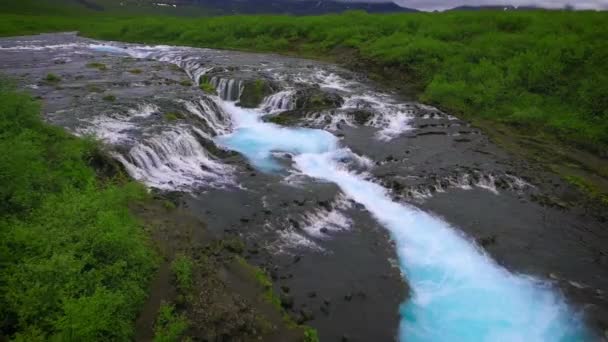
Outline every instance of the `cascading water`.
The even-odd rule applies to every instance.
[[[544,282],[526,276],[513,274],[498,265],[472,242],[444,221],[409,205],[393,202],[385,188],[349,170],[342,161],[356,157],[350,150],[340,147],[337,138],[323,130],[282,127],[261,121],[259,112],[240,108],[231,103],[224,103],[223,108],[234,118],[235,132],[215,139],[219,144],[244,154],[259,169],[276,172],[279,166],[272,156],[272,152],[280,151],[294,154],[295,167],[307,176],[337,184],[347,196],[364,206],[390,233],[396,244],[401,268],[413,291],[412,297],[402,304],[400,311],[402,317],[399,336],[401,341],[582,341],[588,338],[580,317],[571,311],[561,295]]]
[[[262,121],[260,111],[239,108],[232,102],[204,100],[187,103],[185,108],[204,123],[209,132],[193,127],[179,126],[136,142],[126,155],[117,156],[135,177],[161,189],[185,189],[210,182],[228,184],[232,173],[205,151],[195,135],[242,153],[258,168],[270,172],[281,171],[281,165],[273,156],[274,152],[292,153],[294,167],[306,176],[337,184],[346,196],[362,205],[389,231],[396,246],[400,267],[412,290],[412,296],[402,304],[399,339],[403,341],[580,341],[589,339],[580,317],[565,304],[564,298],[545,282],[529,277],[510,273],[492,260],[468,238],[442,220],[412,206],[393,201],[386,189],[366,177],[351,170],[349,161],[366,165],[364,158],[341,146],[337,137],[324,130],[299,128],[287,128]],[[379,130],[378,138],[388,140],[407,129],[411,109],[392,105],[387,107],[384,99],[360,97],[346,100],[344,109],[372,108],[377,113],[367,122]],[[195,82],[209,70],[192,58],[180,56],[180,49],[157,47],[122,48],[106,45],[86,45],[99,51],[163,60],[180,65]],[[102,118],[92,123],[109,132],[108,139],[129,140],[127,132],[135,124],[122,118]],[[220,99],[237,101],[242,85],[233,79],[215,79]],[[312,76],[312,82],[333,90],[346,91],[349,87],[337,75],[320,73]],[[289,93],[266,98],[263,110],[269,112],[290,109]],[[129,114],[139,120],[153,114],[157,109],[143,107]],[[335,213],[331,218],[336,229],[345,229],[349,222]],[[296,81],[310,84],[311,78],[303,75]],[[303,219],[318,222],[315,211]],[[491,188],[491,178],[486,186]],[[230,115],[229,121],[223,113]]]
[[[145,182],[149,185],[157,188],[171,190],[203,185],[222,186],[232,183],[230,167],[220,163],[210,156],[191,133],[184,129],[175,129],[150,138],[132,147],[127,156],[116,154],[116,158],[120,160],[134,178]]]
[[[221,99],[228,101],[237,101],[240,97],[243,87],[243,82],[240,80],[222,78],[216,77],[211,77],[210,83],[216,88],[217,92]]]

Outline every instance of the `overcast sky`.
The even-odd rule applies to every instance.
[[[413,8],[430,11],[435,10],[442,10],[465,5],[512,5],[516,6],[531,5],[548,8],[562,8],[569,4],[578,9],[599,9],[608,10],[608,0],[394,0],[394,2],[404,7]],[[354,1],[375,2],[388,2],[391,0],[355,0]],[[353,0],[343,0],[346,1],[353,1]]]

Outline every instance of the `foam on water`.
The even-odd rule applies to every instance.
[[[387,190],[381,186],[349,170],[342,162],[354,156],[350,150],[338,146],[337,139],[325,131],[308,129],[284,128],[260,121],[258,112],[239,108],[229,103],[224,106],[237,124],[235,132],[217,139],[225,146],[242,153],[250,159],[254,165],[264,170],[275,170],[278,166],[272,158],[272,151],[292,152],[296,168],[308,176],[337,184],[347,196],[364,206],[390,233],[396,245],[400,266],[412,290],[412,296],[400,307],[401,319],[399,338],[403,341],[579,341],[588,339],[580,317],[572,312],[561,295],[545,282],[525,276],[513,274],[498,265],[469,239],[441,219],[408,205],[392,201]]]
[[[320,130],[301,128],[287,128],[274,124],[261,122],[259,112],[241,108],[230,102],[223,102],[222,108],[231,115],[236,129],[233,133],[215,138],[219,144],[240,152],[247,156],[253,165],[265,171],[276,171],[281,169],[280,165],[272,155],[274,151],[286,152],[294,154],[309,153],[320,153],[334,150],[338,144],[338,139],[330,133]]]

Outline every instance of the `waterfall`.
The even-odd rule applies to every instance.
[[[295,100],[294,96],[295,92],[292,90],[286,90],[271,95],[265,98],[263,102],[260,107],[264,111],[271,114],[278,113],[295,109]]]
[[[159,135],[151,137],[131,148],[127,155],[116,154],[116,158],[123,163],[130,175],[139,180],[144,182],[150,186],[165,190],[186,189],[203,185],[219,187],[233,183],[231,167],[221,163],[208,153],[193,135],[187,129],[177,128],[171,131],[164,132]]]
[[[243,88],[243,83],[241,80],[221,78],[215,76],[210,79],[210,83],[216,88],[218,95],[222,100],[229,101],[238,101],[242,92]]]
[[[185,101],[183,102],[187,110],[204,123],[208,131],[207,133],[211,136],[223,135],[229,132],[232,126],[230,115],[226,114],[218,104],[214,100],[213,98],[207,97],[201,97],[197,102]]]
[[[304,174],[312,178],[335,183],[346,196],[364,206],[378,222],[388,230],[396,246],[400,267],[412,290],[412,295],[400,308],[401,319],[399,339],[405,341],[583,341],[588,337],[580,316],[569,309],[563,297],[548,284],[538,279],[511,273],[497,264],[470,239],[444,221],[412,206],[393,201],[388,190],[374,181],[352,171],[346,161],[360,158],[346,148],[341,148],[336,137],[323,130],[283,127],[261,121],[261,112],[236,107],[231,103],[225,103],[222,108],[232,115],[235,129],[232,133],[215,139],[219,144],[244,154],[256,168],[269,172],[276,172],[280,167],[273,159],[273,152],[280,151],[293,154],[294,166]],[[334,217],[338,227],[348,224],[339,217]]]

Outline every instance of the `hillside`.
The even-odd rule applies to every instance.
[[[39,13],[43,10],[48,10],[54,13],[74,12],[108,13],[117,14],[159,14],[195,16],[200,15],[253,14],[279,14],[302,15],[314,15],[332,13],[339,13],[351,10],[360,10],[372,13],[414,12],[415,10],[401,7],[393,3],[352,2],[325,0],[320,1],[316,0],[166,0],[162,1],[148,0],[59,0],[55,1],[47,0],[27,0],[17,3],[8,3],[0,4],[0,11],[7,13]]]

